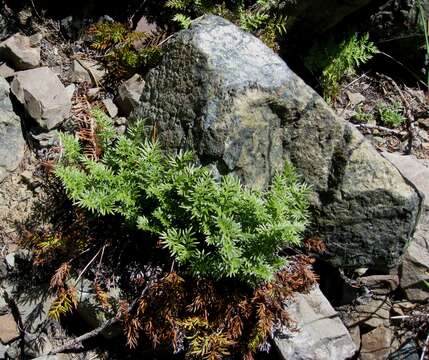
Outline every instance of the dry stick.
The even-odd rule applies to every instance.
[[[105,330],[121,321],[119,312],[115,317],[106,321],[101,325],[95,329],[80,336],[68,342],[63,345],[52,350],[45,355],[53,355],[67,351],[79,350],[83,349],[83,342],[97,336]],[[128,313],[132,312],[137,308],[138,302],[145,294],[149,287],[147,285],[143,290],[138,298],[136,298],[128,308]]]
[[[99,249],[99,250],[89,262],[81,272],[78,277],[75,283],[75,287],[76,286],[83,275],[92,263],[97,257],[103,249],[105,245],[103,247]]]
[[[396,135],[400,136],[402,135],[400,131],[396,130],[381,126],[376,125],[364,124],[356,124],[353,126],[358,127],[370,129],[374,129],[390,133]]]

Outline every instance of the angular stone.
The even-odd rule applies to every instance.
[[[133,114],[133,118],[144,118],[157,125],[160,144],[173,151],[185,148],[194,150],[202,164],[211,166],[221,174],[234,173],[246,184],[259,188],[267,187],[276,171],[281,171],[286,161],[291,161],[302,177],[314,190],[312,205],[314,227],[329,247],[325,257],[335,265],[346,267],[370,267],[384,270],[397,264],[415,228],[422,201],[417,191],[405,181],[399,172],[372,147],[356,129],[335,115],[323,99],[290,70],[285,63],[259,40],[225,20],[214,16],[206,16],[194,21],[190,29],[180,32],[166,43],[163,59],[159,66],[150,70],[145,79],[145,85],[138,108]]]
[[[399,285],[399,277],[396,275],[374,275],[370,276],[359,278],[359,284],[366,287],[368,289],[374,294],[381,295],[385,295],[389,294],[397,289]]]
[[[18,338],[20,335],[17,324],[16,323],[12,314],[8,314],[0,316],[0,340],[3,344],[7,344]]]
[[[16,34],[1,43],[0,44],[0,59],[9,62],[11,66],[13,66],[15,70],[24,70],[36,68],[40,65],[40,47],[32,47],[31,41],[29,37],[20,34]]]
[[[5,79],[0,77],[0,182],[11,172],[17,168],[23,159],[25,150],[25,140],[22,131],[20,118],[13,112],[13,108],[9,96],[9,85]]]
[[[413,302],[426,302],[429,298],[429,213],[427,210],[424,215],[424,222],[420,223],[414,239],[408,248],[403,260],[400,271],[401,279],[400,284],[402,289],[404,289],[407,299]]]
[[[390,310],[392,305],[388,297],[383,299],[370,299],[367,303],[356,306],[354,314],[358,316],[355,323],[361,323],[366,325],[372,328],[376,328],[380,326],[389,326]]]
[[[388,328],[380,326],[362,336],[362,342],[360,354],[360,360],[374,360],[387,359],[389,355],[392,338],[392,331]]]
[[[359,93],[354,93],[347,91],[347,95],[352,106],[354,106],[360,103],[365,101],[366,98],[361,94]]]
[[[112,99],[108,98],[103,100],[102,101],[102,102],[104,106],[109,117],[114,118],[118,115],[118,110],[117,106],[113,103]]]
[[[137,108],[142,93],[145,85],[145,81],[143,79],[139,74],[135,74],[129,79],[121,84],[118,89],[118,96],[116,99],[116,101],[123,114],[127,116],[133,111]]]
[[[408,301],[425,302],[429,297],[429,179],[429,169],[424,161],[418,159],[413,156],[403,156],[398,154],[384,153],[382,154],[395,165],[404,176],[421,192],[424,197],[424,208],[413,239],[408,247],[404,256],[400,271],[400,286],[405,291]]]
[[[71,102],[68,94],[65,88],[57,76],[47,67],[40,68],[18,72],[12,82],[11,87],[12,92],[21,104],[23,104],[28,113],[42,128],[50,130],[57,126],[69,116],[71,107]]]
[[[105,70],[100,63],[95,61],[89,60],[84,60],[78,59],[80,60],[74,60],[72,64],[72,70],[71,81],[76,83],[87,82],[97,87],[101,81],[106,74]]]
[[[338,360],[347,359],[353,356],[357,349],[351,337],[346,328],[339,318],[337,313],[332,307],[329,302],[324,296],[318,287],[307,294],[296,294],[294,302],[286,308],[292,319],[297,321],[298,332],[285,330],[285,334],[275,334],[274,338],[274,342],[279,352],[284,359],[291,359]]]
[[[75,84],[71,84],[67,86],[66,89],[69,99],[72,100],[74,93],[76,90],[76,86]]]
[[[2,63],[4,64],[0,65],[0,77],[2,77],[6,79],[11,77],[14,76],[15,72],[14,69],[10,68],[6,63]]]

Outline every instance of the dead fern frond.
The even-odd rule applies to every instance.
[[[65,281],[68,277],[70,272],[71,266],[69,262],[64,262],[56,271],[54,275],[52,277],[50,282],[50,286],[53,288],[60,288],[64,287]]]
[[[102,309],[107,310],[111,308],[111,305],[109,301],[109,297],[108,293],[103,290],[101,286],[98,282],[95,282],[93,285],[96,297]]]

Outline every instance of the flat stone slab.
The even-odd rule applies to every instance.
[[[12,82],[11,87],[12,92],[18,100],[25,108],[28,113],[42,128],[50,130],[58,126],[70,115],[71,101],[68,93],[56,74],[52,70],[47,67],[23,71],[16,74]]]
[[[297,321],[298,332],[289,331],[282,335],[275,335],[274,340],[276,346],[283,359],[306,360],[342,360],[350,358],[356,353],[357,349],[348,331],[336,312],[318,287],[317,287],[307,294],[296,294],[294,302],[286,308],[292,319]]]

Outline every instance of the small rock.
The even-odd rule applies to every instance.
[[[36,134],[30,133],[31,138],[37,143],[39,147],[44,148],[55,146],[59,144],[59,132],[56,130],[52,130],[48,132],[43,132],[39,134]]]
[[[8,347],[7,345],[4,345],[0,343],[0,359],[4,359],[5,358]]]
[[[29,37],[30,41],[30,45],[34,47],[37,46],[39,46],[43,38],[43,34],[39,32],[39,33],[34,34]]]
[[[31,18],[32,16],[32,12],[30,8],[26,8],[18,12],[18,20],[21,26],[26,26],[28,22]]]
[[[128,116],[139,104],[140,98],[144,88],[145,82],[139,74],[135,74],[135,75],[120,85],[118,89],[118,96],[116,102],[124,115]]]
[[[372,328],[376,328],[380,326],[389,326],[389,321],[391,305],[390,301],[387,297],[382,299],[370,299],[367,303],[358,305],[356,307],[356,313],[358,317],[357,321],[366,325]]]
[[[81,65],[79,61],[75,60],[74,59],[71,68],[72,72],[70,81],[71,80],[72,82],[79,83],[86,82],[91,84],[92,80],[90,75],[86,69]]]
[[[40,63],[40,47],[32,47],[29,37],[20,34],[16,34],[11,37],[0,44],[0,58],[7,61],[17,70],[23,70],[32,69],[38,67]]]
[[[427,130],[429,130],[429,118],[423,118],[425,119],[420,119],[418,120],[418,124],[423,128]]]
[[[296,294],[294,303],[287,307],[288,312],[295,321],[296,319],[299,331],[287,333],[283,335],[277,334],[274,335],[274,342],[279,352],[284,359],[340,360],[347,359],[353,356],[357,349],[350,335],[344,325],[339,318],[337,313],[332,307],[318,287],[307,294]]]
[[[115,119],[114,124],[118,126],[122,125],[126,125],[128,124],[128,120],[124,117],[120,117]]]
[[[370,276],[359,278],[360,285],[364,286],[370,290],[373,294],[382,295],[386,295],[394,291],[398,288],[399,284],[399,277],[396,275],[374,275]]]
[[[100,92],[100,88],[96,87],[97,88],[91,88],[89,89],[87,94],[89,99],[93,99],[97,98]]]
[[[0,65],[0,77],[2,77],[6,79],[11,77],[14,76],[15,72],[12,68],[10,68],[6,63],[2,63],[4,64]]]
[[[21,351],[20,350],[19,342],[18,341],[9,345],[7,350],[6,351],[5,358],[9,360],[14,360],[19,359]]]
[[[118,109],[116,105],[113,103],[112,99],[108,98],[103,100],[102,101],[102,102],[106,110],[108,115],[112,118],[114,118],[116,117],[118,113]]]
[[[23,104],[28,113],[42,128],[50,130],[62,123],[70,114],[71,102],[68,94],[65,88],[57,76],[47,67],[40,68],[18,72],[12,82],[11,87],[12,92],[21,104]]]
[[[11,254],[7,254],[5,258],[5,262],[9,269],[13,269],[15,265],[15,258],[14,253],[9,253]]]
[[[408,248],[404,257],[401,268],[401,287],[405,292],[408,300],[415,302],[426,302],[429,298],[429,252],[427,242],[429,238],[425,237],[429,234],[429,216],[425,215],[428,222],[425,227],[424,231],[421,226],[417,232],[414,239]]]
[[[71,84],[67,86],[66,89],[68,95],[70,100],[72,100],[74,93],[76,89],[76,85],[75,84]]]
[[[16,323],[12,314],[8,314],[0,316],[0,340],[3,344],[7,344],[18,338],[20,335],[17,324]]]
[[[106,74],[106,72],[100,63],[95,61],[89,60],[84,60],[78,59],[80,60],[74,60],[71,67],[72,71],[71,77],[71,81],[77,83],[86,82],[95,86],[97,86],[101,81]]]
[[[346,93],[349,99],[351,106],[354,106],[365,101],[367,99],[362,94],[358,93],[354,93],[347,91]]]
[[[360,355],[360,360],[374,360],[387,359],[389,355],[390,351],[390,347],[392,338],[392,331],[386,327],[380,326],[366,334],[362,335],[362,345]]]

